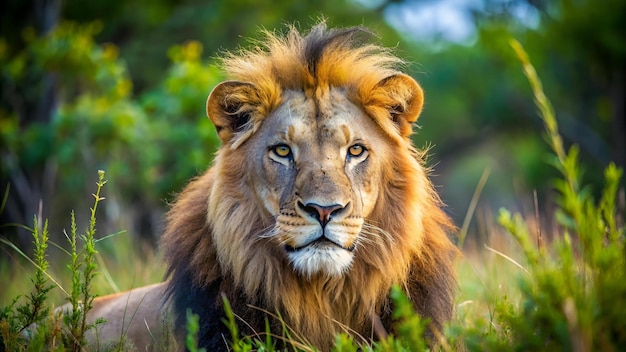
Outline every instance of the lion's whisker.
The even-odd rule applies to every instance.
[[[369,234],[374,236],[378,235],[390,242],[392,244],[396,244],[396,240],[393,235],[379,227],[365,221],[363,225],[363,229],[362,233],[364,233]]]
[[[267,227],[256,236],[258,240],[262,239],[271,238],[275,237],[278,233],[278,230],[276,226],[272,225]]]

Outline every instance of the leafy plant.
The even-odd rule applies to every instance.
[[[17,305],[21,297],[17,297],[7,306],[0,309],[0,350],[13,351],[36,351],[45,350],[82,351],[86,342],[85,337],[87,332],[104,321],[97,320],[89,325],[86,321],[87,312],[91,309],[95,296],[92,290],[92,283],[97,273],[95,260],[96,212],[98,205],[104,198],[100,196],[102,188],[106,182],[103,171],[99,171],[94,204],[91,209],[90,224],[84,235],[78,236],[75,218],[73,212],[71,218],[71,233],[67,238],[71,249],[65,253],[71,258],[68,267],[72,280],[70,292],[65,291],[47,272],[50,263],[46,260],[49,238],[46,220],[42,229],[38,218],[34,220],[33,234],[35,250],[33,263],[36,269],[33,279],[33,291],[27,298],[25,303]],[[51,313],[48,299],[48,292],[56,286],[66,292],[70,307]],[[2,241],[17,251],[24,257],[29,258],[10,242]],[[77,245],[77,237],[83,240],[83,248],[79,249]],[[54,281],[55,285],[48,284],[48,280]]]
[[[49,284],[46,278],[46,271],[49,265],[46,256],[48,237],[48,233],[47,222],[44,223],[43,228],[39,227],[39,222],[36,217],[34,219],[33,236],[35,248],[34,259],[33,263],[36,269],[35,275],[31,280],[33,287],[33,291],[27,298],[25,303],[17,305],[20,297],[16,297],[10,305],[2,308],[0,311],[0,336],[1,340],[4,344],[4,351],[19,350],[19,346],[27,341],[27,333],[26,329],[31,325],[46,318],[49,312],[49,308],[45,304],[48,292],[55,286]]]
[[[64,322],[68,327],[70,332],[70,338],[67,345],[71,351],[80,351],[85,342],[84,337],[87,331],[103,321],[99,320],[91,324],[87,324],[86,320],[87,312],[92,309],[95,296],[91,291],[92,282],[96,274],[97,265],[95,263],[95,256],[97,252],[95,248],[96,216],[97,207],[100,201],[105,200],[100,195],[101,190],[106,182],[104,179],[104,171],[98,171],[99,177],[97,184],[97,191],[93,195],[95,199],[91,212],[89,227],[85,235],[81,236],[84,242],[84,248],[80,256],[77,250],[76,242],[77,236],[76,224],[74,215],[72,212],[71,229],[71,234],[68,238],[71,246],[70,254],[71,262],[68,266],[70,270],[72,278],[72,290],[68,300],[71,306],[71,311],[65,313]]]
[[[521,61],[526,75],[532,86],[536,101],[546,128],[548,142],[556,155],[552,162],[563,178],[556,181],[555,187],[559,194],[556,218],[560,225],[559,231],[563,236],[556,239],[549,248],[545,246],[538,247],[532,246],[528,232],[518,216],[513,216],[507,211],[501,211],[499,221],[520,243],[527,259],[530,276],[522,277],[520,283],[523,299],[516,314],[503,314],[501,321],[510,327],[512,344],[520,348],[538,350],[551,350],[555,348],[574,350],[597,350],[618,349],[626,343],[626,331],[622,328],[626,309],[623,303],[626,298],[626,248],[624,244],[625,227],[618,227],[616,201],[622,171],[611,163],[604,171],[605,185],[599,200],[593,199],[590,189],[581,186],[581,173],[578,161],[578,148],[574,145],[566,152],[561,139],[553,110],[543,91],[541,83],[525,52],[519,43],[512,41],[512,45]]]
[[[499,222],[515,239],[521,247],[526,260],[524,271],[517,280],[521,296],[520,301],[512,301],[505,298],[496,302],[489,327],[461,332],[467,350],[532,350],[536,351],[567,350],[585,351],[596,350],[618,350],[626,344],[626,331],[623,327],[623,318],[626,314],[626,252],[624,224],[617,221],[620,217],[616,202],[622,171],[612,163],[604,170],[605,185],[598,200],[594,199],[590,188],[582,185],[582,172],[578,159],[579,149],[575,145],[566,150],[559,132],[553,108],[543,91],[541,82],[525,51],[517,41],[512,40],[511,44],[522,64],[524,71],[531,85],[540,114],[546,129],[546,139],[554,154],[550,162],[561,173],[561,178],[555,181],[555,188],[558,193],[555,217],[559,225],[554,231],[554,239],[547,244],[539,232],[533,239],[526,223],[520,214],[512,214],[503,208],[500,212]]]
[[[187,333],[185,339],[185,346],[189,352],[206,352],[206,348],[199,349],[197,345],[197,334],[199,330],[199,317],[188,309],[186,312],[187,326]]]

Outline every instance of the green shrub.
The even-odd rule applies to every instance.
[[[518,217],[502,210],[499,222],[509,230],[522,246],[526,258],[530,275],[520,277],[520,288],[524,297],[517,307],[510,307],[501,313],[501,322],[508,327],[510,344],[517,349],[544,350],[560,349],[581,351],[598,350],[617,350],[626,345],[626,331],[623,319],[626,315],[626,263],[625,228],[618,224],[618,211],[616,201],[622,172],[612,163],[604,171],[605,185],[599,199],[595,200],[590,189],[581,185],[581,168],[578,161],[578,148],[574,145],[566,152],[561,139],[552,107],[543,92],[540,80],[522,48],[516,41],[512,45],[523,64],[524,71],[530,82],[547,131],[547,139],[555,154],[552,163],[563,177],[554,183],[558,193],[556,219],[560,225],[558,231],[561,236],[556,238],[550,246],[533,247],[528,231]]]
[[[519,301],[513,301],[504,296],[493,303],[494,309],[487,322],[465,331],[459,326],[452,326],[452,340],[459,341],[469,350],[524,350],[541,351],[564,350],[584,351],[599,350],[605,351],[618,350],[626,345],[626,330],[623,319],[626,315],[626,252],[624,224],[617,221],[620,217],[616,202],[622,172],[612,163],[604,170],[605,186],[598,200],[594,199],[590,189],[581,185],[581,167],[578,161],[578,149],[575,145],[565,151],[551,104],[544,94],[541,83],[525,52],[518,42],[513,41],[512,45],[522,63],[526,75],[531,85],[546,131],[547,140],[554,153],[551,163],[563,176],[554,183],[558,195],[555,216],[559,226],[553,232],[554,239],[547,244],[538,233],[534,239],[520,214],[512,214],[502,208],[498,221],[515,239],[521,247],[526,261],[524,270],[518,277]]]
[[[95,263],[96,210],[100,201],[105,200],[101,195],[101,190],[105,183],[103,171],[98,171],[99,176],[94,204],[91,209],[90,224],[84,235],[78,236],[74,214],[71,217],[71,233],[67,237],[71,249],[65,253],[71,258],[68,267],[71,277],[71,288],[70,293],[63,289],[47,272],[49,265],[46,256],[48,245],[48,233],[47,220],[40,229],[40,221],[35,218],[32,232],[34,240],[34,260],[31,260],[36,269],[34,276],[31,280],[33,285],[33,292],[26,298],[25,303],[20,303],[20,296],[16,297],[9,305],[0,309],[0,351],[39,351],[43,350],[64,351],[81,351],[85,344],[85,333],[104,321],[100,320],[90,324],[86,323],[86,313],[91,309],[95,295],[91,290],[97,267]],[[57,285],[66,293],[71,310],[62,312],[51,312],[48,300],[48,292]],[[27,258],[29,258],[10,242],[2,241]],[[79,250],[77,243],[79,236],[84,246]],[[48,280],[54,281],[55,285],[49,284]]]

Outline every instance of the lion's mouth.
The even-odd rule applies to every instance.
[[[324,236],[322,236],[302,246],[295,247],[288,245],[285,246],[286,251],[290,253],[296,252],[305,248],[312,247],[318,248],[331,247],[338,247],[347,251],[352,252],[355,250],[355,244],[348,247],[345,247],[331,240]]]

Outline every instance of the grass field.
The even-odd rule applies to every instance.
[[[492,321],[498,300],[505,296],[515,302],[519,300],[520,293],[517,284],[518,277],[524,274],[526,269],[518,267],[519,263],[511,258],[519,258],[523,256],[519,248],[513,242],[511,237],[502,230],[494,230],[493,241],[484,247],[468,249],[458,260],[457,265],[459,280],[459,290],[457,301],[456,318],[451,324],[459,328],[478,327]],[[92,285],[92,291],[100,295],[126,290],[162,280],[165,267],[158,255],[149,254],[146,259],[139,259],[132,247],[132,240],[125,233],[104,240],[110,242],[105,246],[101,243],[96,243],[98,268],[99,272]],[[0,307],[8,306],[17,295],[25,295],[20,301],[25,303],[28,294],[34,290],[31,280],[36,274],[35,265],[25,259],[13,249],[4,247],[2,252],[11,253],[11,260],[0,262],[0,281],[9,283],[5,290],[0,291]],[[52,264],[47,273],[63,288],[55,287],[49,293],[47,301],[52,308],[66,303],[67,292],[71,290],[70,269],[67,268],[68,256],[66,262],[59,260]]]
[[[146,258],[140,258],[133,244],[130,234],[122,233],[96,244],[97,253],[96,258],[99,273],[96,277],[93,286],[94,291],[101,295],[121,291],[151,283],[157,282],[163,279],[165,268],[157,253],[148,251],[144,253]],[[5,289],[0,291],[0,307],[10,304],[14,297],[20,294],[28,294],[32,289],[32,283],[30,279],[34,274],[36,269],[34,264],[24,259],[22,255],[6,244],[1,244],[2,257],[7,259],[0,261],[0,281],[10,283]],[[49,272],[50,276],[56,280],[63,289],[57,287],[50,291],[50,303],[57,305],[65,303],[66,294],[64,292],[71,286],[70,271],[67,267],[70,257],[58,250],[51,261]]]

